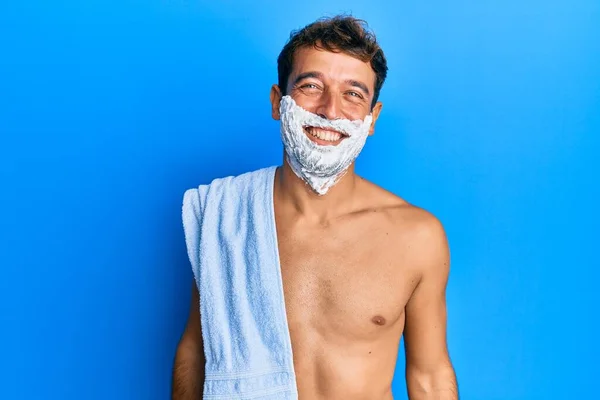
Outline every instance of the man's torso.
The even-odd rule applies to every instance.
[[[404,308],[420,278],[411,249],[411,232],[423,212],[389,193],[365,181],[360,186],[360,199],[352,212],[343,214],[325,224],[305,221],[284,205],[275,204],[276,222],[284,292],[300,400],[337,399],[392,399],[391,387],[398,351],[398,346],[404,327]]]

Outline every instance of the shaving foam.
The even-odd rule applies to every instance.
[[[364,147],[372,121],[372,114],[367,115],[364,120],[337,119],[333,120],[325,119],[298,106],[290,96],[286,95],[282,97],[280,104],[281,135],[288,163],[295,174],[309,185],[317,194],[322,195],[326,194],[330,188],[336,184],[345,173]],[[347,135],[338,145],[320,145],[309,139],[303,127],[315,127],[334,130]]]

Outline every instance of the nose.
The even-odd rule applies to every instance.
[[[336,96],[330,92],[325,92],[321,97],[320,101],[316,109],[316,114],[322,117],[327,119],[334,120],[342,117],[341,114],[341,110],[340,99]]]

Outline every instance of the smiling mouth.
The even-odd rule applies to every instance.
[[[319,144],[332,145],[338,144],[340,142],[345,138],[349,136],[342,133],[334,130],[315,127],[309,126],[305,126],[304,130],[309,138]]]

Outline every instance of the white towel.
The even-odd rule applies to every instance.
[[[270,167],[241,175],[214,180],[210,184],[187,190],[183,199],[182,216],[188,253],[200,296],[200,310],[206,362],[206,375],[203,398],[207,400],[260,399],[298,399],[292,352],[284,300],[273,205],[273,190],[276,167]]]

